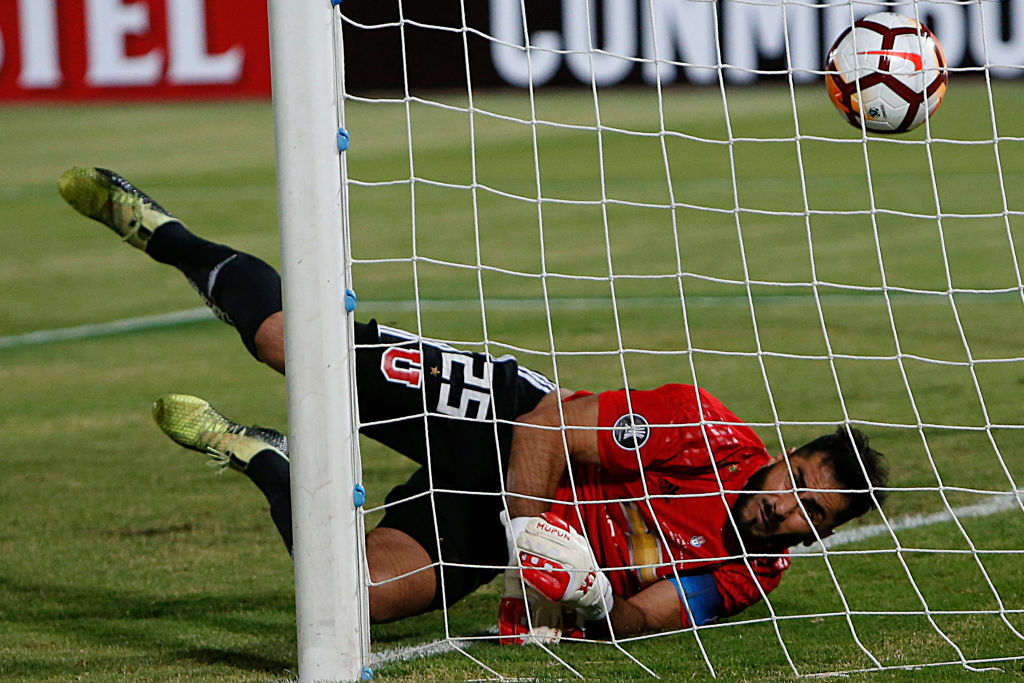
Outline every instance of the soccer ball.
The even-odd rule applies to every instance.
[[[869,130],[884,133],[901,133],[914,129],[935,111],[945,95],[948,78],[946,59],[938,40],[928,28],[912,18],[891,12],[882,12],[863,17],[840,35],[828,52],[826,82],[830,98],[843,117],[858,130],[862,124]]]

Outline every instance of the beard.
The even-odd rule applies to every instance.
[[[756,536],[752,528],[757,519],[756,515],[747,511],[755,504],[754,495],[762,490],[763,485],[769,471],[769,467],[765,466],[755,472],[744,485],[743,490],[738,496],[731,509],[733,519],[744,547],[748,548],[752,545],[760,545],[766,540],[762,537]]]
[[[748,551],[752,549],[782,549],[791,547],[815,539],[803,534],[785,534],[773,533],[777,526],[773,525],[771,517],[766,517],[769,527],[764,533],[755,533],[754,526],[759,519],[754,507],[759,504],[753,496],[763,491],[763,485],[769,473],[770,466],[765,466],[754,473],[743,487],[743,492],[739,494],[731,509],[733,519],[744,548]]]

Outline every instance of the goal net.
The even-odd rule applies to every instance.
[[[515,356],[521,364],[572,390],[650,389],[670,382],[696,385],[712,394],[756,431],[771,453],[780,453],[840,427],[858,427],[890,461],[888,502],[814,546],[796,548],[779,587],[736,616],[695,628],[624,638],[510,648],[496,644],[500,579],[446,610],[372,629],[368,665],[394,672],[457,678],[695,676],[771,677],[941,666],[1019,671],[1024,655],[1024,435],[1019,398],[1024,388],[1024,288],[1017,237],[1021,235],[1024,37],[1021,0],[904,3],[648,0],[357,3],[350,0],[334,10],[339,124],[349,141],[342,165],[344,267],[360,300],[356,315],[465,350]],[[950,74],[948,96],[933,118],[912,133],[884,137],[850,126],[831,106],[823,82],[826,49],[856,18],[879,11],[895,11],[925,22],[945,48]],[[360,445],[366,501],[359,522],[370,530],[386,509],[384,496],[416,467],[370,440]]]

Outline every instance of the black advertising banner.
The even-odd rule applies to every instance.
[[[714,84],[722,77],[731,85],[785,77],[789,63],[796,83],[820,80],[828,47],[855,19],[886,8],[877,5],[833,3],[721,0],[717,3],[700,0],[550,0],[522,3],[518,0],[440,1],[425,3],[364,2],[345,0],[341,8],[346,18],[345,47],[347,88],[352,93],[377,90],[448,88],[465,89],[469,78],[474,88],[572,86],[673,83]],[[925,23],[941,40],[950,68],[990,65],[994,77],[1016,78],[1024,67],[1024,0],[967,3],[925,2],[892,8]]]

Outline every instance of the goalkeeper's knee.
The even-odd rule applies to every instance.
[[[240,253],[223,265],[210,288],[209,297],[214,306],[222,310],[238,331],[243,343],[252,355],[259,360],[263,360],[256,343],[256,334],[263,322],[272,315],[282,310],[281,280],[279,275],[269,264],[249,254]]]

